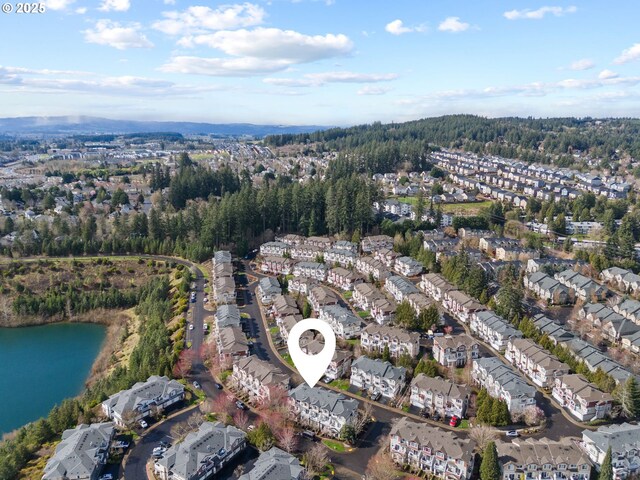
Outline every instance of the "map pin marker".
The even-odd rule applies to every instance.
[[[290,331],[288,337],[288,346],[289,352],[295,366],[306,382],[310,387],[314,387],[316,384],[325,373],[334,355],[336,346],[336,338],[331,326],[327,323],[321,320],[313,318],[310,318],[299,321]],[[324,339],[324,347],[322,351],[315,355],[308,355],[301,350],[299,343],[302,334],[311,330],[315,330],[320,332]]]

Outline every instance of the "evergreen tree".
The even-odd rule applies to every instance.
[[[612,451],[611,446],[609,446],[600,468],[599,477],[598,475],[598,480],[613,480],[614,478],[612,460]]]
[[[405,300],[399,304],[396,310],[394,323],[395,323],[408,329],[416,329],[418,325],[417,319],[414,310],[409,303]]]
[[[480,480],[496,480],[500,478],[500,468],[496,446],[495,442],[491,441],[487,445],[484,450],[482,455],[482,459],[480,467]]]
[[[623,411],[628,418],[636,418],[640,417],[640,391],[636,379],[632,376],[630,376],[622,387],[619,395],[621,404]]]
[[[437,307],[434,303],[426,309],[421,312],[419,316],[419,320],[420,328],[426,331],[430,329],[434,326],[438,325],[440,319],[440,315]]]

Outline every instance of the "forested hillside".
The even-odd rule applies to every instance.
[[[369,172],[390,172],[408,161],[412,168],[424,168],[425,158],[431,149],[441,147],[455,147],[478,153],[492,154],[533,162],[548,163],[552,162],[560,166],[570,166],[574,161],[571,154],[576,151],[588,152],[592,157],[608,159],[625,156],[640,157],[640,119],[597,119],[555,118],[545,119],[503,118],[491,119],[470,115],[451,115],[401,123],[362,125],[344,129],[337,128],[306,134],[268,136],[264,141],[269,145],[309,144],[318,151],[335,150],[348,155],[349,161],[356,162],[358,167]]]

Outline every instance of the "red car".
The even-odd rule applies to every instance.
[[[457,427],[458,424],[460,419],[456,415],[452,416],[450,420],[449,425],[453,427]]]

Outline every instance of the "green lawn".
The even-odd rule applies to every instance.
[[[459,424],[458,428],[464,429],[469,428],[469,420],[467,419],[462,419]]]
[[[349,381],[345,379],[337,379],[332,381],[329,385],[330,385],[335,388],[346,391],[349,387]]]
[[[359,339],[355,338],[357,339],[352,339],[346,340],[346,342],[347,344],[355,346],[359,344],[360,343]]]
[[[481,209],[489,207],[493,203],[490,201],[484,201],[482,202],[466,202],[460,203],[442,204],[442,208],[444,213],[454,213],[461,212],[468,213],[471,211],[480,211]]]
[[[352,298],[352,292],[350,291],[344,291],[342,295],[344,298],[348,300]]]
[[[367,318],[369,316],[368,312],[364,311],[358,311],[358,315],[362,318]]]
[[[269,330],[272,335],[275,335],[279,333],[279,327],[275,326],[273,328],[272,326]]]
[[[294,367],[294,364],[289,354],[290,353],[283,353],[282,356],[285,361],[290,365],[293,367]]]
[[[340,453],[344,453],[346,450],[345,445],[340,442],[329,440],[322,440],[322,443],[329,448],[334,451]]]
[[[402,196],[400,197],[396,197],[395,200],[396,200],[403,203],[411,204],[411,205],[415,204],[416,200],[416,197],[410,197]]]

